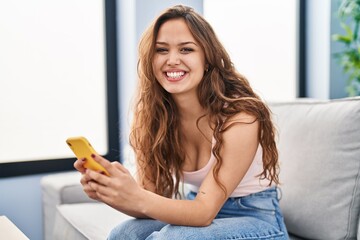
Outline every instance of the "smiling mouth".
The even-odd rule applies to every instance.
[[[185,75],[185,72],[181,71],[183,72],[165,72],[165,73],[168,78],[175,79],[179,79]]]

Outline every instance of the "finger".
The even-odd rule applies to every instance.
[[[80,159],[78,159],[75,161],[73,165],[75,169],[82,173],[86,172],[85,171],[85,169],[83,165],[85,163],[86,159],[84,158]]]
[[[98,182],[90,181],[88,184],[93,191],[99,196],[108,196],[108,194],[112,191],[107,187],[102,185],[97,183]]]
[[[108,176],[103,174],[99,172],[88,169],[86,169],[86,172],[87,178],[86,178],[88,183],[90,182],[94,182],[94,181],[98,183],[98,184],[105,185],[109,185],[107,184],[111,181],[110,180]]]
[[[91,198],[97,200],[99,200],[98,196],[96,192],[96,191],[93,190],[90,186],[86,185],[87,186],[83,188],[84,192]]]
[[[88,175],[89,174],[82,174],[82,176],[80,180],[81,185],[82,183],[83,190],[87,195],[90,198],[95,200],[99,200],[98,196],[94,190],[95,189],[92,189],[88,183],[92,180],[91,179]]]
[[[86,179],[85,174],[83,174],[80,180],[81,185],[85,186],[84,185],[89,181],[84,180]]]
[[[117,174],[117,169],[112,166],[111,162],[101,156],[93,154],[92,156],[94,160],[104,167],[108,172],[111,176],[113,176]]]
[[[95,192],[95,191],[91,186],[89,183],[91,182],[87,183],[83,185],[83,189],[86,193]]]
[[[88,182],[92,180],[90,176],[88,174],[84,173],[81,178],[80,183],[83,185],[87,184]]]
[[[96,192],[89,192],[91,193],[87,193],[88,197],[95,200],[100,201],[101,200]]]

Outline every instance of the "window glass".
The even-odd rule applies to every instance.
[[[0,163],[66,158],[74,157],[72,153],[65,143],[66,137],[81,135],[86,136],[100,154],[105,154],[108,148],[107,137],[106,66],[104,1],[74,0],[60,0],[56,1],[38,0],[13,0],[0,2],[0,134]]]

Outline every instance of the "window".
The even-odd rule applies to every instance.
[[[59,0],[55,1],[31,0],[18,0],[14,1],[1,1],[0,6],[0,69],[0,177],[12,176],[73,169],[74,156],[65,143],[66,137],[81,135],[86,136],[99,153],[111,159],[119,159],[119,136],[117,82],[115,9],[115,0],[94,1],[82,0]]]

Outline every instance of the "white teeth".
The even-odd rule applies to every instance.
[[[179,78],[185,74],[185,72],[166,72],[166,75],[171,78]]]

